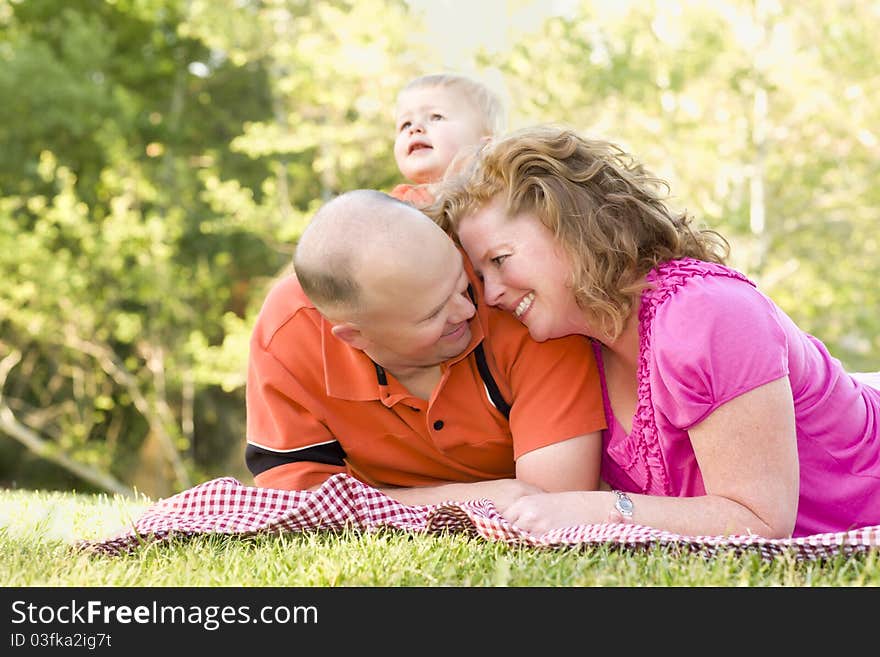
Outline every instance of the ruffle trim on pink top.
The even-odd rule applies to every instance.
[[[641,485],[643,493],[670,496],[674,494],[672,490],[664,461],[654,414],[654,408],[651,391],[650,367],[652,348],[652,330],[657,310],[669,299],[692,277],[725,276],[755,285],[742,274],[722,265],[688,258],[661,263],[646,276],[649,286],[642,294],[639,316],[639,329],[640,341],[638,371],[638,400],[632,428],[626,443],[629,465],[621,464],[635,484]]]

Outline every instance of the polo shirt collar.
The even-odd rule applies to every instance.
[[[334,336],[331,331],[332,326],[325,318],[321,317],[322,354],[326,393],[331,397],[356,401],[379,400],[380,394],[375,366],[370,358],[362,351],[351,347]]]

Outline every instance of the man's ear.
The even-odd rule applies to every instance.
[[[331,331],[336,338],[357,349],[364,349],[366,345],[366,340],[363,336],[360,329],[354,324],[349,322],[343,322],[332,326]]]

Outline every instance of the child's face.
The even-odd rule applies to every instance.
[[[398,100],[396,119],[397,133],[394,146],[394,154],[399,170],[410,181],[417,184],[436,182],[441,180],[448,166],[459,151],[464,147],[476,144],[487,134],[479,114],[469,101],[453,90],[442,87],[426,87],[413,89],[402,93]]]

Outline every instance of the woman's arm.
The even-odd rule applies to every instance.
[[[722,405],[688,432],[700,467],[707,495],[723,501],[725,505],[715,520],[724,520],[738,533],[749,531],[770,538],[789,537],[793,531],[796,522],[799,493],[799,467],[793,401],[788,377],[783,377],[745,393]]]
[[[683,498],[629,494],[635,505],[632,522],[685,535],[720,535],[753,533],[770,538],[790,537],[795,525],[799,492],[799,474],[793,403],[788,377],[782,377],[736,397],[719,407],[691,429],[689,433],[704,481],[706,496]],[[498,510],[510,521],[529,531],[540,533],[562,526],[623,521],[614,509],[615,495],[609,491],[532,494]]]

